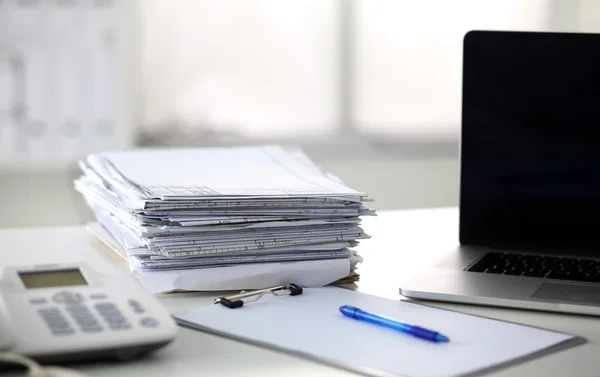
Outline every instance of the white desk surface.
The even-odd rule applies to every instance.
[[[175,341],[161,350],[133,362],[104,362],[78,365],[74,367],[94,377],[230,376],[326,376],[330,377],[353,376],[353,374],[301,358],[185,328],[181,328]],[[458,213],[456,208],[432,209],[380,212],[378,217],[364,219],[364,228],[373,238],[362,242],[358,249],[365,260],[360,267],[361,281],[354,287],[360,291],[399,300],[398,288],[414,271],[436,261],[444,252],[457,245]],[[600,376],[600,318],[452,304],[436,304],[441,307],[577,334],[588,339],[586,344],[494,372],[489,376]],[[60,263],[84,258],[100,269],[124,263],[108,251],[87,233],[83,226],[68,227],[8,229],[0,230],[0,264],[43,263]],[[214,293],[182,293],[159,295],[161,301],[172,311],[211,304]],[[24,376],[22,372],[8,372],[1,375],[9,377]]]

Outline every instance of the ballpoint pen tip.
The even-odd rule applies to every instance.
[[[449,338],[445,336],[440,334],[436,334],[436,341],[439,342],[449,342]]]

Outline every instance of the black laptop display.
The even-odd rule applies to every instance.
[[[461,157],[460,240],[462,244],[487,245],[521,248],[600,249],[600,38],[596,35],[520,32],[517,39],[514,32],[479,32],[469,32],[465,39]]]

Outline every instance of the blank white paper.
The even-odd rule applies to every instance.
[[[584,341],[575,336],[416,304],[404,301],[391,300],[334,287],[304,289],[303,295],[281,297],[265,296],[258,301],[233,310],[220,305],[207,306],[173,314],[183,324],[235,337],[318,359],[347,368],[373,374],[419,377],[448,376],[460,376],[503,364],[558,346],[574,345]],[[352,305],[368,311],[397,319],[404,322],[438,331],[450,338],[450,343],[433,343],[385,328],[345,317],[339,311],[340,305]]]
[[[215,196],[228,195],[279,195],[283,196],[303,194],[310,195],[362,195],[360,193],[293,157],[280,146],[186,149],[154,149],[105,153],[101,155],[118,168],[119,172],[138,185],[149,188],[153,192],[166,196],[177,195]],[[180,193],[177,189],[184,189]]]

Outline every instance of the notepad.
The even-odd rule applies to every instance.
[[[475,375],[488,370],[509,365],[583,343],[585,339],[569,334],[440,309],[405,301],[391,300],[334,287],[304,289],[303,295],[277,297],[269,295],[235,310],[219,305],[206,306],[173,314],[181,325],[223,335],[244,341],[310,358],[345,369],[369,375],[385,375],[419,377]],[[422,340],[409,335],[345,317],[339,311],[340,305],[353,305],[364,310],[437,331],[449,337],[450,343],[435,343]]]

